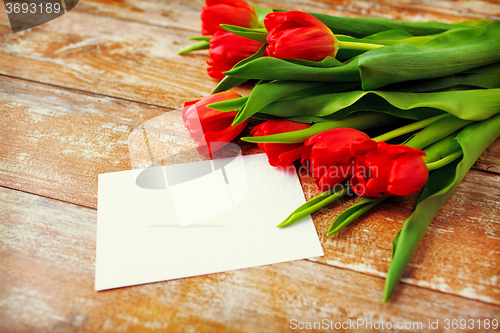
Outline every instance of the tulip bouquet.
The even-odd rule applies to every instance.
[[[256,143],[268,156],[270,165],[278,167],[293,165],[306,169],[316,180],[316,184],[321,193],[291,213],[278,227],[288,226],[345,195],[356,195],[365,197],[341,213],[333,222],[326,235],[334,235],[379,203],[392,196],[404,196],[422,191],[413,213],[405,222],[393,243],[393,255],[386,279],[384,302],[388,300],[429,225],[445,201],[450,196],[480,155],[500,134],[500,22],[476,20],[451,24],[436,22],[410,22],[373,18],[347,18],[295,11],[255,9],[242,0],[207,0],[207,6],[202,8],[203,36],[192,38],[202,42],[184,49],[180,53],[209,48],[208,75],[220,80],[213,94],[200,100],[186,103],[182,115],[185,124],[194,140],[199,141],[199,154],[210,155],[240,134],[251,118],[261,122],[250,130],[251,136],[242,140]],[[249,80],[256,82],[249,96],[242,96],[230,89]],[[376,127],[391,128],[386,133],[372,138],[364,132]],[[400,144],[388,144],[388,139]]]

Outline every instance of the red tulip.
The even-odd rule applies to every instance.
[[[351,154],[356,157],[356,171],[354,177],[351,178],[351,184],[355,193],[362,195],[373,197],[385,197],[395,195],[409,195],[421,189],[426,183],[428,179],[428,169],[423,158],[427,155],[423,151],[402,145],[391,145],[384,142],[377,142],[369,140],[357,140],[351,144]]]
[[[238,26],[248,28],[258,28],[259,24],[258,17],[253,7],[244,1],[242,0],[206,0],[206,7],[202,7],[202,12],[201,16],[202,24],[202,35],[212,35],[217,31],[223,30],[220,26],[220,24],[225,24]]]
[[[209,66],[207,71],[210,76],[216,79],[220,79],[225,78],[223,72],[228,71],[236,64],[240,61],[254,54],[262,47],[263,43],[246,38],[224,31],[217,31],[210,39],[210,58],[207,63]]]
[[[269,162],[272,166],[286,166],[292,163],[301,157],[304,147],[302,143],[258,143],[259,148],[267,154]],[[311,125],[291,121],[281,120],[268,120],[252,129],[250,133],[254,136],[264,136],[294,131],[302,130],[310,127]]]
[[[276,12],[268,14],[264,20],[264,24],[268,32],[266,52],[268,56],[284,59],[299,59],[313,61],[321,61],[328,56],[335,57],[338,50],[338,42],[331,30],[323,23],[318,19],[311,15],[300,11],[288,11],[286,12]]]
[[[237,113],[236,111],[227,112],[223,112],[208,108],[207,104],[229,100],[241,97],[238,93],[231,91],[226,91],[211,95],[202,99],[185,103],[182,113],[182,118],[186,127],[189,131],[190,136],[198,143],[198,152],[203,155],[209,155],[223,147],[241,133],[246,126],[248,121],[243,122],[235,126],[231,125]]]
[[[355,159],[351,153],[350,147],[352,142],[357,139],[369,139],[369,136],[362,132],[351,128],[336,128],[314,135],[305,142],[305,150],[302,157],[304,165],[309,159],[310,169],[316,179],[316,184],[320,190],[324,191],[328,190],[343,181],[350,178],[354,173]]]

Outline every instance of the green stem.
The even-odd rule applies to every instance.
[[[350,185],[347,185],[340,190],[330,195],[331,191],[326,191],[311,200],[300,207],[295,211],[281,223],[276,227],[286,227],[300,220],[323,207],[330,203],[339,199],[348,194],[351,188]]]
[[[456,139],[458,132],[456,132],[422,150],[426,153],[425,163],[428,164],[435,162],[444,158],[454,153],[462,151],[462,149]]]
[[[458,152],[454,153],[443,158],[437,161],[427,164],[426,164],[429,170],[430,171],[438,169],[443,167],[447,165],[455,160],[463,154],[463,150]]]
[[[404,144],[417,149],[423,149],[428,146],[433,144],[454,133],[464,127],[473,122],[474,121],[468,120],[464,120],[457,117],[451,114],[447,114],[444,118],[428,126],[412,137]]]
[[[196,43],[188,46],[178,51],[178,54],[181,55],[189,52],[198,50],[209,49],[210,47],[210,46],[209,42],[205,41],[201,41],[201,42]]]
[[[378,44],[364,43],[352,42],[342,41],[338,41],[338,48],[341,49],[348,49],[353,50],[368,51],[376,49],[385,46],[385,45]]]
[[[399,128],[376,137],[371,140],[378,141],[386,141],[405,134],[413,132],[426,127],[431,124],[445,117],[447,115],[445,114],[433,117],[416,122]]]
[[[196,36],[192,37],[188,37],[189,40],[198,41],[204,41],[209,42],[209,41],[212,36]]]

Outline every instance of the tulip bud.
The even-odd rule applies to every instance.
[[[395,195],[403,196],[409,195],[422,189],[428,179],[429,172],[424,160],[426,153],[420,150],[403,145],[391,145],[384,142],[376,142],[372,140],[361,139],[353,142],[351,146],[351,153],[356,159],[356,170],[354,175],[351,179],[351,184],[355,193],[371,197],[385,197]]]
[[[258,147],[267,154],[269,162],[272,166],[285,166],[289,165],[301,157],[304,147],[302,143],[258,143]],[[256,126],[251,131],[252,136],[264,136],[277,134],[301,130],[309,128],[312,125],[284,120],[268,120],[261,124]]]
[[[350,128],[336,128],[314,135],[305,142],[305,149],[302,158],[302,162],[305,166],[309,162],[309,168],[316,180],[316,184],[320,190],[324,191],[328,190],[343,181],[352,177],[354,173],[355,159],[350,150],[351,143],[356,139],[369,139],[369,136],[358,130]]]
[[[210,65],[207,69],[208,74],[213,78],[218,79],[222,79],[226,76],[222,73],[233,68],[233,66],[242,60],[251,56],[257,52],[262,47],[263,43],[239,36],[229,32],[221,31],[217,31],[210,39],[210,49],[209,51],[210,57],[206,64]]]
[[[328,56],[335,57],[338,50],[338,42],[332,31],[323,23],[318,19],[311,15],[300,11],[288,11],[286,12],[276,12],[268,14],[264,20],[264,24],[268,32],[267,41],[268,45],[266,52],[268,56],[284,59],[297,59],[313,61],[321,61]]]
[[[202,99],[185,103],[182,113],[182,118],[186,127],[189,131],[190,136],[198,143],[198,152],[202,155],[209,155],[220,149],[239,135],[247,125],[248,121],[243,122],[235,126],[231,125],[237,113],[236,111],[224,112],[219,111],[206,107],[209,104],[234,99],[241,97],[238,93],[231,91],[226,91],[211,95]]]
[[[259,24],[258,17],[253,7],[244,1],[242,0],[206,0],[206,7],[202,7],[202,12],[201,16],[202,24],[202,35],[212,35],[217,31],[223,30],[220,26],[220,24],[225,24],[238,26],[248,28],[258,28]]]

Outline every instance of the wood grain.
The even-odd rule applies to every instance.
[[[70,13],[40,26],[14,34],[4,35],[0,41],[0,74],[70,88],[173,108],[180,107],[186,101],[197,99],[210,93],[217,83],[206,74],[207,51],[180,56],[176,54],[179,49],[191,42],[186,39],[190,35],[183,29],[161,27],[145,24],[120,20],[78,12]],[[0,22],[0,30],[7,31],[7,22]]]
[[[2,130],[0,132],[0,177],[2,185],[25,191],[87,206],[96,207],[97,199],[97,174],[130,169],[130,160],[127,149],[129,132],[147,119],[163,114],[171,110],[141,104],[81,93],[75,93],[67,90],[1,77],[0,82],[0,121]],[[181,146],[192,143],[185,138]]]
[[[11,332],[148,332],[157,331],[180,332],[285,332],[310,330],[292,330],[292,319],[302,322],[345,322],[361,320],[372,323],[391,322],[391,324],[421,322],[423,328],[379,330],[395,332],[444,332],[444,319],[451,318],[480,320],[497,318],[500,307],[411,286],[397,290],[391,302],[385,305],[381,303],[383,279],[308,261],[299,261],[113,290],[98,292],[93,291],[96,210],[0,187],[0,206],[3,222],[0,226],[0,262],[1,266],[0,301],[0,331]],[[439,321],[439,330],[428,330],[429,321]],[[342,331],[349,332],[360,331],[351,327]],[[322,328],[314,331],[323,332],[335,330]]]
[[[266,8],[276,8],[309,11],[342,16],[364,16],[385,17],[393,19],[418,21],[433,20],[448,22],[454,22],[466,19],[486,19],[496,20],[500,19],[500,7],[497,1],[441,1],[437,2],[396,0],[390,1],[383,0],[369,1],[297,1],[270,1],[250,1],[249,3]],[[112,1],[98,0],[91,0],[80,3],[76,9],[77,11],[113,17],[121,19],[147,23],[160,26],[188,29],[200,33],[200,23],[199,19],[200,9],[206,3],[202,0],[187,1],[116,0]]]
[[[0,184],[0,190],[0,332],[114,332],[118,331],[221,332],[290,332],[290,319],[314,322],[325,318],[339,322],[360,319],[367,321],[421,321],[425,327],[429,319],[441,321],[437,332],[444,332],[444,319],[500,319],[499,209],[500,205],[500,138],[486,150],[433,222],[389,305],[381,304],[384,277],[389,263],[392,239],[414,207],[416,196],[392,199],[372,210],[337,236],[326,238],[325,233],[334,217],[351,203],[347,199],[328,206],[313,216],[325,253],[321,258],[101,292],[93,292],[97,191],[97,174],[145,166],[152,159],[166,163],[165,156],[179,156],[177,163],[201,159],[192,149],[196,147],[182,125],[179,109],[184,102],[207,95],[217,83],[205,74],[207,51],[178,57],[177,50],[190,43],[185,37],[199,34],[199,14],[203,1],[161,0],[84,0],[69,14],[41,26],[12,35],[4,8],[0,5]],[[449,22],[481,18],[500,19],[499,1],[358,0],[252,1],[263,7],[296,9],[346,16],[371,16],[418,21],[435,20]],[[316,193],[311,177],[305,176],[301,180],[307,199]],[[238,141],[245,155],[260,152],[255,146]]]

